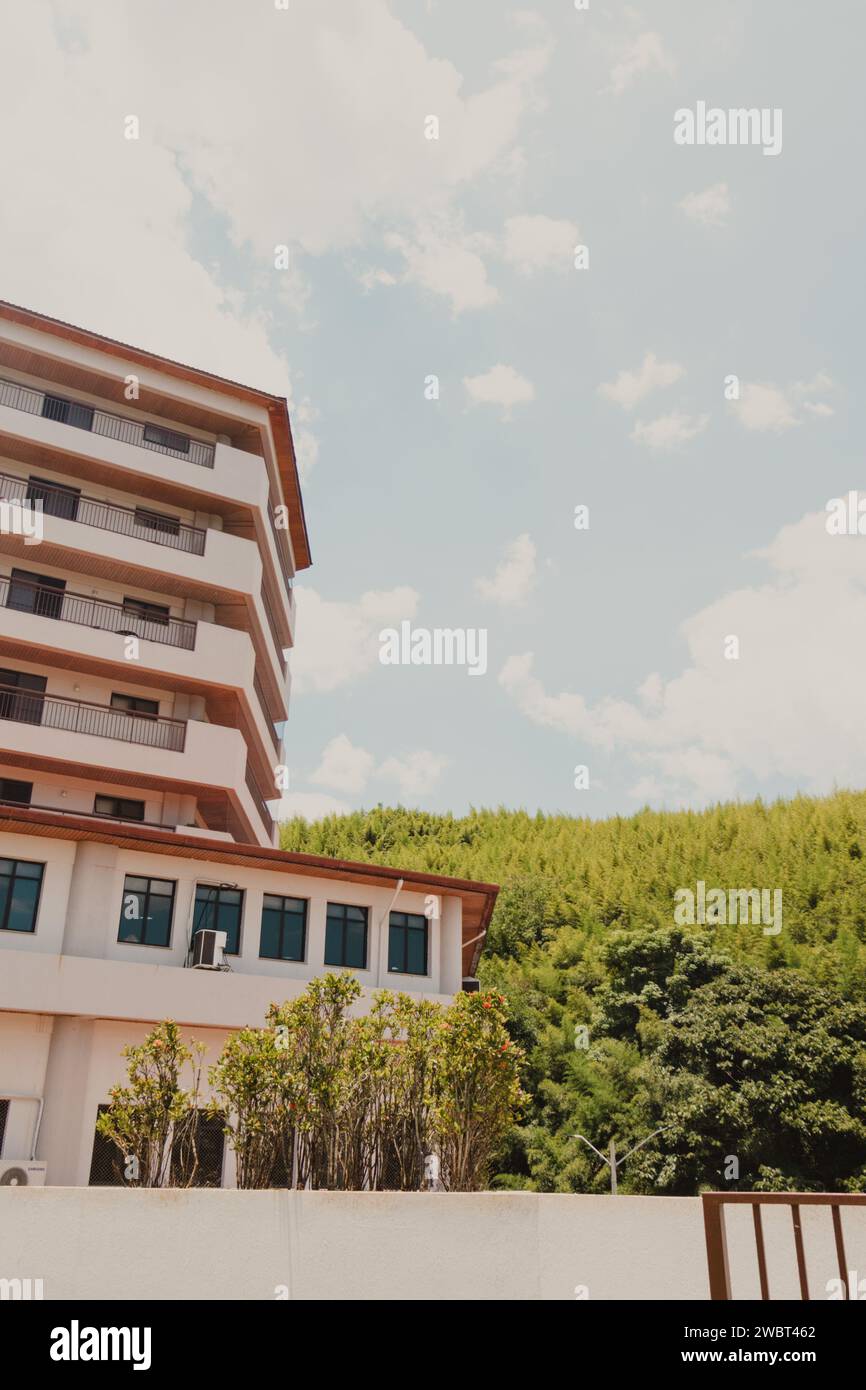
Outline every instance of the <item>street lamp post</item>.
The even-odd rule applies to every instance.
[[[618,1170],[629,1156],[658,1134],[671,1127],[673,1121],[660,1127],[640,1141],[619,1158],[617,1158],[615,1141],[612,1137],[609,1144],[609,1156],[605,1156],[598,1148],[582,1135],[578,1134],[570,1137],[580,1140],[593,1150],[603,1163],[607,1164],[610,1170],[611,1186],[611,1195],[617,1195],[618,1189]]]

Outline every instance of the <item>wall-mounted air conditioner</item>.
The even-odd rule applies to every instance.
[[[202,929],[197,932],[193,940],[193,957],[192,968],[197,969],[219,970],[224,966],[224,954],[227,941],[227,932],[210,929]]]
[[[44,1186],[46,1181],[47,1164],[29,1159],[9,1159],[0,1161],[0,1186]]]

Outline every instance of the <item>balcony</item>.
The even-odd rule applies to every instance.
[[[196,623],[167,616],[147,614],[147,604],[134,605],[132,601],[127,605],[92,598],[66,589],[32,583],[19,579],[0,577],[0,606],[83,626],[190,650],[195,648]]]
[[[267,807],[263,794],[248,761],[245,772],[246,784],[261,819],[272,842],[275,823]]]
[[[124,742],[181,753],[185,746],[186,724],[182,721],[157,716],[129,712],[111,707],[11,686],[0,685],[0,719],[39,726],[45,728],[120,740]]]
[[[100,410],[89,404],[54,395],[13,381],[0,379],[0,404],[25,413],[42,417],[147,450],[164,454],[208,468],[214,468],[214,446],[154,423],[146,422]]]
[[[108,814],[100,812],[81,810],[36,803],[18,798],[0,798],[0,807],[16,808],[27,811],[43,812],[53,816],[67,816],[102,823],[108,822],[112,826],[124,824],[131,824],[146,828],[173,832],[179,829],[177,825],[149,821],[135,817]]]
[[[206,531],[144,507],[130,508],[90,497],[66,486],[26,480],[0,472],[0,499],[34,503],[41,502],[43,513],[107,531],[169,547],[197,555],[204,555]]]

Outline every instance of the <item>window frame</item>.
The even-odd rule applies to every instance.
[[[12,873],[8,876],[0,870],[0,877],[9,881],[5,900],[0,917],[0,931],[7,931],[19,936],[36,935],[41,898],[45,877],[46,862],[24,860],[1,857],[0,862],[7,862],[13,865]],[[14,888],[17,876],[17,867],[22,864],[33,865],[41,870],[37,880],[34,875],[24,881],[37,881],[38,885],[33,905],[32,926],[24,930],[8,926],[14,895]]]
[[[95,793],[94,798],[93,814],[108,819],[121,819],[144,822],[145,817],[146,801],[132,798],[124,798],[101,793]],[[131,815],[123,812],[118,809],[111,812],[97,810],[97,804],[100,800],[113,802],[116,808],[123,804],[141,807],[141,816]]]
[[[167,950],[171,950],[174,924],[174,915],[177,899],[177,880],[165,880],[152,875],[126,873],[124,877],[117,940],[119,945],[146,947]],[[149,941],[145,939],[148,917],[148,910],[151,896],[150,885],[155,882],[171,884],[171,895],[159,894],[154,896],[162,898],[169,896],[171,904],[168,922],[168,940],[164,943]],[[120,934],[124,927],[131,919],[123,919],[124,901],[130,892],[136,892],[140,890],[127,890],[127,883],[129,878],[146,882],[148,887],[144,896],[144,911],[141,917],[142,927],[142,939],[136,941],[123,939]]]
[[[287,895],[263,892],[259,942],[259,959],[295,964],[305,963],[307,959],[309,908],[309,899],[298,898]],[[263,953],[264,915],[266,910],[271,911],[276,910],[265,906],[268,898],[279,900],[283,905],[289,902],[301,903],[303,907],[303,917],[301,927],[301,955],[296,957],[283,954],[273,955]],[[280,948],[282,952],[286,927],[286,919],[289,915],[284,906],[280,908],[280,924],[279,928]]]
[[[341,903],[327,901],[326,906],[326,926],[323,959],[323,964],[334,968],[367,971],[369,967],[369,942],[370,908],[366,905],[354,903]],[[345,960],[347,932],[349,921],[347,914],[349,909],[364,913],[364,950],[363,965],[348,965]],[[330,921],[332,908],[341,910],[343,915],[340,923],[341,931],[341,961],[328,961],[328,928]]]
[[[429,978],[430,946],[430,921],[424,914],[412,913],[401,910],[392,910],[389,914],[388,957],[387,973],[407,975],[417,978]],[[409,932],[416,932],[420,929],[410,923],[414,920],[423,923],[424,943],[424,970],[418,971],[409,969]],[[401,967],[391,967],[391,952],[392,932],[399,932],[403,934],[402,963]],[[406,920],[402,923],[394,923],[394,917],[401,917]]]
[[[219,895],[230,892],[239,894],[237,931],[237,947],[233,951],[230,947],[227,934],[227,943],[223,954],[240,958],[242,949],[244,920],[246,905],[246,890],[239,886],[211,884],[196,882],[193,900],[193,915],[190,942],[191,950],[196,934],[202,930],[227,930],[219,924]],[[217,898],[210,903],[201,904],[206,907],[215,909],[213,924],[196,925],[199,903],[199,888],[211,893],[216,892]],[[225,906],[234,906],[232,903]]]

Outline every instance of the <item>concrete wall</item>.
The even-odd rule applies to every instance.
[[[702,1211],[698,1198],[561,1196],[517,1193],[449,1195],[205,1191],[144,1193],[130,1190],[0,1189],[0,1278],[43,1278],[45,1299],[267,1299],[325,1299],[688,1300],[708,1298]],[[774,1298],[796,1297],[794,1252],[789,1212],[781,1207],[779,1221],[765,1221],[770,1287]],[[729,1243],[736,1296],[754,1297],[756,1281],[750,1213],[729,1224]],[[805,1228],[812,1297],[825,1297],[826,1280],[836,1276],[831,1247],[817,1237],[820,1223],[830,1226],[830,1211],[814,1209]],[[850,1265],[866,1271],[866,1213],[847,1209],[843,1216]]]

